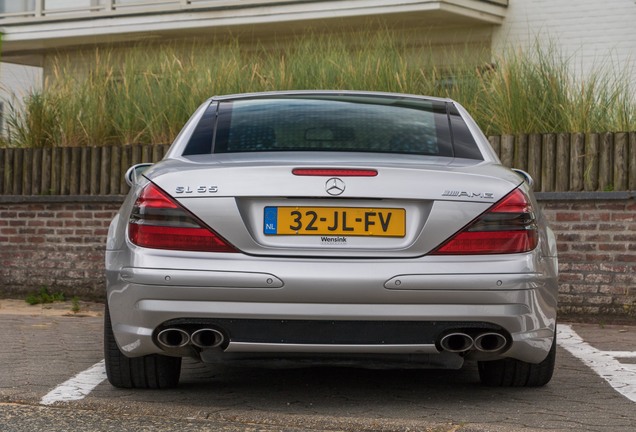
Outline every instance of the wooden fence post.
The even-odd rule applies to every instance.
[[[67,147],[61,148],[60,183],[60,195],[68,195],[70,191],[70,181],[72,176],[71,165],[71,148]]]
[[[513,167],[526,171],[528,170],[528,135],[524,134],[516,136],[514,148],[514,158]]]
[[[4,150],[3,176],[3,191],[2,189],[3,194],[11,194],[12,190],[12,180],[13,170],[12,166],[13,158],[13,148],[8,148]]]
[[[79,195],[88,195],[90,192],[90,183],[91,151],[91,147],[82,147],[80,151],[80,168]]]
[[[57,147],[51,149],[51,169],[50,192],[51,195],[60,195],[61,177],[61,159],[62,161],[61,152],[62,148]]]
[[[614,148],[613,159],[614,161],[613,166],[614,170],[613,177],[613,190],[626,190],[628,175],[628,145],[629,137],[627,133],[616,133],[614,137]]]
[[[81,174],[81,168],[82,148],[78,147],[71,148],[70,163],[70,168],[69,191],[70,195],[76,195],[80,194],[80,184],[85,182]]]
[[[576,133],[571,135],[570,146],[570,166],[569,191],[582,191],[584,183],[584,163],[585,141],[585,135],[581,133]]]
[[[33,162],[32,158],[33,150],[35,149],[23,149],[24,153],[22,163],[22,195],[32,195],[32,171],[31,166]]]
[[[151,146],[146,144],[141,146],[141,163],[151,163],[152,161],[152,150]]]
[[[52,153],[52,148],[42,148],[42,165],[41,188],[41,193],[45,195],[51,195],[51,175]]]
[[[566,133],[561,133],[557,135],[556,156],[555,162],[556,166],[555,181],[555,191],[567,191],[569,187],[570,159],[570,135]]]
[[[142,151],[142,146],[137,144],[132,146],[131,151],[132,149],[131,158],[131,166],[142,162],[142,154],[141,149]]]
[[[530,134],[528,141],[528,173],[533,177],[535,185],[534,189],[538,191],[541,190],[542,185],[541,178],[541,173],[542,165],[541,167],[542,144],[542,135],[538,134]]]
[[[152,153],[151,162],[155,163],[161,160],[162,156],[161,153],[161,149],[159,145],[153,145],[152,148]]]
[[[109,189],[110,194],[119,194],[120,175],[121,167],[121,162],[122,146],[111,146],[111,163],[109,171],[109,178],[110,182]]]
[[[608,191],[614,189],[612,184],[613,176],[613,134],[608,132],[601,135],[601,142],[599,146],[599,191]]]
[[[100,161],[100,147],[90,147],[90,161],[89,184],[89,195],[95,195],[99,194],[99,187]]]
[[[14,150],[13,157],[13,165],[12,188],[12,195],[21,195],[22,193],[23,162],[24,158],[24,148],[18,148]]]
[[[100,195],[105,195],[109,193],[109,177],[111,158],[111,147],[105,146],[100,147],[100,154],[101,158],[99,166],[100,171],[99,192]]]
[[[585,167],[584,190],[587,191],[596,191],[598,188],[598,177],[599,163],[598,152],[599,138],[598,134],[593,133],[586,136],[585,149]]]
[[[32,189],[31,191],[33,195],[41,195],[42,193],[43,162],[42,160],[43,148],[34,148],[32,151],[31,172],[32,170]]]
[[[507,167],[513,167],[514,161],[514,153],[515,135],[503,135],[501,138],[501,160],[503,165]]]
[[[556,152],[556,136],[553,134],[545,134],[543,136],[541,160],[542,159],[541,191],[546,192],[550,192],[555,190],[555,178],[556,162],[555,158]]]

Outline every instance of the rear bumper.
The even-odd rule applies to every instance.
[[[425,258],[399,262],[387,260],[336,261],[322,260],[270,260],[255,258],[236,260],[231,256],[201,263],[197,268],[183,269],[178,260],[154,259],[150,262],[139,262],[137,267],[116,266],[120,254],[109,252],[111,266],[107,265],[108,299],[116,339],[123,353],[131,357],[166,352],[156,344],[157,331],[172,321],[214,323],[220,320],[246,320],[265,323],[278,321],[296,324],[301,321],[333,322],[336,327],[344,323],[361,322],[346,340],[316,339],[309,336],[306,341],[271,336],[272,340],[247,340],[226,329],[228,340],[218,351],[250,353],[283,353],[435,354],[441,353],[437,339],[447,329],[438,323],[454,323],[458,326],[480,323],[498,327],[511,338],[504,352],[492,354],[491,358],[509,357],[533,363],[542,361],[550,349],[556,323],[556,276],[548,261],[540,259],[533,253],[514,256],[475,258],[469,263],[464,259],[460,267],[449,258]],[[364,336],[365,323],[371,332],[377,323],[411,323],[407,328],[433,329],[430,337],[405,343],[403,338],[387,336],[377,340]],[[488,359],[483,353],[468,353],[465,358]],[[511,273],[496,272],[504,268]],[[457,273],[443,272],[455,268]]]

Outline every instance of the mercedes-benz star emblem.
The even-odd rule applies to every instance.
[[[339,178],[330,178],[326,183],[325,188],[327,193],[333,196],[341,195],[345,190],[346,187],[344,182]]]

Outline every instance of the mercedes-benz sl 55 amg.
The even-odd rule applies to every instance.
[[[462,106],[452,100],[409,95],[366,92],[299,91],[232,95],[209,98],[191,117],[160,163],[133,166],[126,176],[132,188],[109,228],[106,253],[107,299],[105,318],[105,356],[108,379],[114,386],[128,388],[168,388],[178,384],[183,356],[207,363],[267,362],[282,359],[331,364],[388,364],[401,367],[461,368],[465,361],[476,361],[482,383],[497,386],[541,386],[550,381],[554,367],[557,294],[557,259],[555,239],[534,199],[529,174],[503,167],[485,136]]]

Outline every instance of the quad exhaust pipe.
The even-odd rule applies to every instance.
[[[184,347],[189,344],[191,339],[189,334],[185,331],[181,329],[175,328],[169,328],[162,331],[157,335],[157,339],[160,345],[166,348],[180,348]]]
[[[473,349],[481,352],[492,353],[500,351],[507,345],[508,341],[504,335],[496,332],[487,332],[481,333],[474,337],[464,332],[455,332],[444,335],[439,341],[439,346],[445,351],[455,353],[463,353]]]
[[[221,346],[225,340],[225,336],[218,330],[210,328],[201,328],[191,333],[179,328],[167,328],[158,333],[157,337],[157,341],[160,346],[165,349],[177,349],[192,345],[201,349],[215,348]]]
[[[450,333],[445,336],[440,340],[440,344],[442,348],[446,351],[455,353],[464,352],[470,350],[474,346],[474,342],[473,338],[469,335],[464,333]]]
[[[475,347],[478,351],[491,353],[496,352],[504,348],[507,343],[506,338],[502,334],[493,332],[481,334],[475,338],[474,343]]]
[[[191,338],[192,344],[197,347],[204,349],[205,348],[214,348],[220,346],[224,341],[224,335],[219,331],[214,329],[208,328],[204,328],[196,331],[192,333]]]

